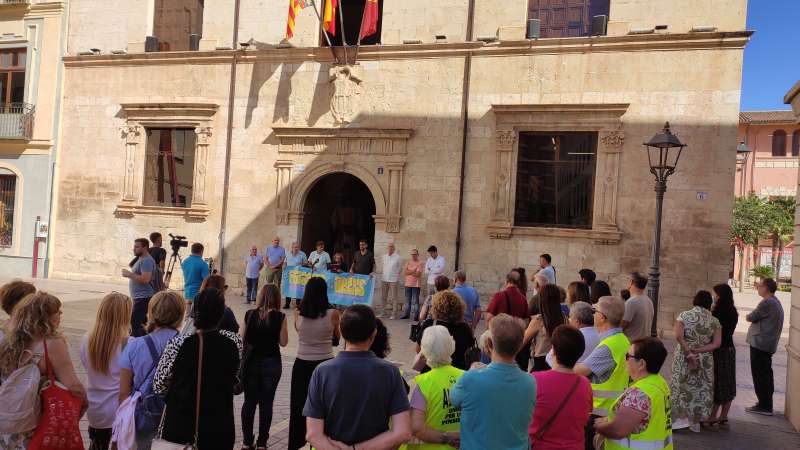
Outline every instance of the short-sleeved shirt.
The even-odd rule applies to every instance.
[[[95,428],[111,428],[114,422],[115,414],[119,401],[120,372],[119,357],[123,347],[119,347],[112,352],[108,367],[108,374],[96,371],[90,363],[88,351],[88,334],[83,337],[80,349],[80,355],[81,361],[86,371],[86,392],[89,406],[86,412],[89,425]]]
[[[461,449],[484,449],[529,450],[528,428],[533,415],[537,389],[535,379],[514,364],[498,363],[493,362],[483,369],[466,371],[451,389],[450,398],[454,406],[461,408],[461,426],[460,431]]]
[[[405,270],[410,272],[419,271],[420,276],[408,275],[405,276],[405,287],[412,287],[421,288],[421,275],[423,271],[424,267],[424,263],[420,260],[415,261],[413,260],[408,260],[405,265]]]
[[[654,312],[653,302],[647,295],[639,295],[630,297],[625,303],[625,312],[623,318],[624,321],[629,322],[623,331],[630,341],[643,337],[650,336]]]
[[[396,283],[399,279],[401,267],[401,258],[396,252],[391,255],[385,254],[382,258],[382,281]]]
[[[465,322],[469,324],[473,322],[475,310],[480,309],[480,304],[479,295],[476,289],[466,284],[461,284],[454,287],[453,291],[459,295],[464,302],[466,306],[464,317]]]
[[[246,266],[246,278],[253,279],[259,278],[260,268],[261,270],[261,264],[263,260],[262,256],[258,255],[249,255],[245,258]]]
[[[371,274],[374,270],[375,265],[374,254],[368,250],[362,255],[360,251],[355,253],[353,264],[353,272],[357,274],[367,275]]]
[[[160,265],[161,263],[166,261],[167,254],[165,249],[161,247],[150,247],[148,251],[150,255],[155,261],[156,265]]]
[[[273,266],[277,264],[286,256],[286,252],[284,248],[280,245],[276,247],[277,246],[270,245],[265,249],[264,253],[267,257],[269,264]]]
[[[139,392],[146,392],[152,381],[158,361],[153,362],[144,335],[143,337],[129,338],[126,345],[121,354],[119,360],[120,368],[130,370],[133,375],[133,388],[139,387]],[[177,330],[166,328],[161,328],[148,334],[154,342],[157,355],[161,355],[169,340],[178,334]]]
[[[549,285],[550,284],[556,284],[556,278],[555,269],[550,265],[540,269],[537,273],[537,275],[542,275],[546,277],[547,277]]]
[[[389,420],[392,416],[410,410],[407,394],[399,369],[389,362],[378,358],[370,351],[343,351],[335,358],[321,364],[315,369],[310,382],[306,401],[303,411],[303,416],[324,420],[324,431],[326,436],[350,446],[370,439],[389,430]]]
[[[150,283],[140,283],[132,279],[129,279],[129,287],[132,299],[137,299],[150,298],[155,294],[152,286]],[[134,264],[131,270],[134,274],[139,275],[146,273],[154,274],[155,268],[155,260],[148,254],[138,258]]]
[[[578,375],[548,370],[530,374],[536,381],[537,394],[534,415],[529,428],[529,435],[532,447],[538,450],[584,449],[584,428],[593,407],[592,390],[588,379]],[[556,419],[547,429],[541,439],[535,439],[544,425],[557,413]],[[571,396],[562,409],[557,410],[572,389],[576,380],[578,384]]]
[[[319,251],[315,250],[310,253],[308,258],[308,262],[313,265],[313,270],[316,272],[323,272],[328,271],[328,265],[331,264],[331,259],[329,254],[325,251],[317,252]]]
[[[601,384],[608,381],[616,367],[616,362],[609,347],[605,345],[596,347],[582,363],[588,367],[592,372],[589,378],[592,384]],[[621,328],[613,328],[598,335],[599,342],[609,337],[622,332]]]
[[[493,296],[487,308],[487,312],[493,315],[497,315],[504,313],[520,318],[525,319],[529,318],[529,312],[528,303],[523,294],[515,287],[508,287]],[[509,310],[509,305],[511,309]]]
[[[307,256],[302,250],[298,250],[296,254],[289,252],[286,256],[285,261],[287,266],[297,266],[301,265],[307,261]]]
[[[184,277],[184,296],[187,301],[192,301],[198,292],[203,280],[209,276],[209,266],[200,255],[190,255],[181,263]]]
[[[438,255],[435,259],[429,256],[425,264],[425,272],[428,272],[427,283],[429,285],[434,285],[437,277],[444,274],[446,263],[445,259],[442,255]]]

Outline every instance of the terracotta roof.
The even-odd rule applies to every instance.
[[[792,110],[777,110],[775,111],[744,111],[740,112],[740,124],[793,124],[798,122]]]

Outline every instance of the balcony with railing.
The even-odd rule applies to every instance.
[[[33,128],[35,112],[35,106],[27,103],[6,103],[0,105],[0,139],[31,139]]]

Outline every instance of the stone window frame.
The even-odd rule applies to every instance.
[[[120,132],[124,145],[125,164],[122,191],[122,198],[115,211],[116,216],[130,217],[138,215],[181,216],[191,221],[204,221],[210,213],[207,196],[209,147],[212,139],[212,120],[218,109],[218,105],[211,103],[125,103],[120,105],[126,121]],[[190,128],[195,130],[196,135],[192,198],[191,205],[187,207],[178,207],[143,204],[146,157],[146,145],[145,132],[147,128]]]
[[[487,227],[489,237],[497,239],[507,239],[513,236],[550,237],[589,240],[599,244],[618,244],[623,237],[617,222],[618,188],[621,172],[621,154],[623,150],[625,137],[622,119],[630,104],[536,104],[532,105],[491,105],[495,118],[495,133],[494,137],[495,159],[491,219]],[[528,131],[543,132],[598,132],[598,138],[593,205],[592,229],[517,226],[514,222],[516,195],[516,183],[519,146],[519,133]]]

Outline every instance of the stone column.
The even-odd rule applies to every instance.
[[[135,176],[136,156],[142,133],[142,127],[135,125],[131,125],[123,127],[122,134],[125,141],[125,168],[123,186],[123,192],[122,201],[128,203],[136,203],[135,184]]]
[[[294,163],[290,160],[277,160],[274,166],[277,172],[276,197],[277,202],[276,209],[276,225],[289,225],[289,219],[291,195],[291,181],[292,168]]]
[[[400,230],[400,222],[402,215],[402,191],[403,187],[404,163],[391,163],[386,166],[388,173],[388,192],[389,190],[386,220],[386,233],[398,233]]]
[[[515,190],[512,185],[513,173],[515,166],[515,154],[517,138],[517,132],[513,129],[498,129],[495,133],[496,164],[493,197],[494,195],[494,207],[492,211],[492,219],[490,225],[490,236],[496,238],[506,238],[510,237],[513,220],[513,204],[512,197]]]
[[[620,175],[620,161],[625,137],[623,131],[617,129],[613,130],[604,130],[600,132],[599,136],[595,179],[594,222],[593,228],[617,228],[617,196],[618,182]]]
[[[210,127],[199,127],[195,129],[196,135],[195,160],[192,200],[191,207],[207,206],[206,191],[208,151],[212,132]]]

